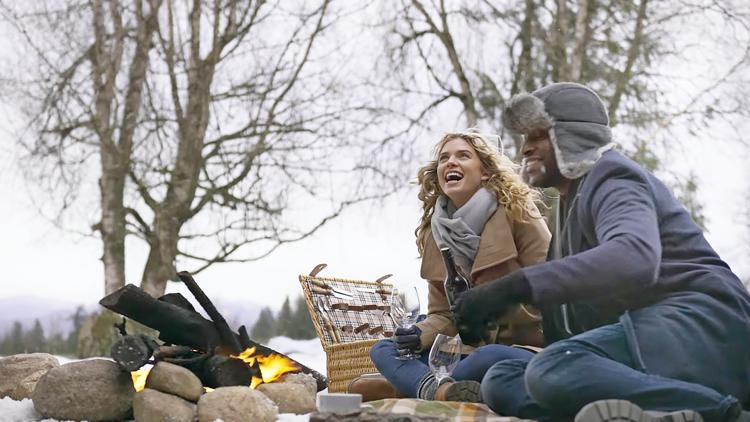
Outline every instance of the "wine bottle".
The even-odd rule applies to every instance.
[[[469,289],[470,285],[468,280],[455,263],[451,250],[447,248],[440,249],[446,270],[446,277],[444,283],[444,289],[448,300],[449,306],[453,306],[456,300],[461,294]]]

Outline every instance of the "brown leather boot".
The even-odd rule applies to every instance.
[[[398,391],[385,377],[378,373],[372,373],[370,374],[364,374],[352,380],[347,387],[347,393],[357,393],[362,395],[363,402],[378,400],[388,398],[404,398],[405,396]]]

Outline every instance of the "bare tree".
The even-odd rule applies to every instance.
[[[413,81],[418,73],[435,83],[428,86],[434,98],[459,99],[468,127],[478,123],[499,129],[496,110],[507,96],[555,81],[577,81],[591,85],[601,92],[607,102],[614,126],[621,122],[629,125],[644,126],[662,119],[673,110],[664,109],[655,114],[650,106],[666,89],[661,81],[670,76],[662,71],[668,59],[677,58],[690,61],[676,46],[679,30],[694,29],[707,14],[713,14],[715,20],[702,26],[710,28],[716,21],[734,29],[733,47],[740,53],[735,62],[727,64],[725,73],[716,75],[710,90],[733,85],[731,77],[748,68],[747,44],[748,8],[739,4],[724,5],[709,0],[697,2],[643,0],[637,2],[614,0],[527,0],[520,2],[481,0],[458,2],[403,0],[400,9],[391,12],[391,19],[384,19],[386,29],[395,35],[387,38],[396,59],[393,67]],[[649,104],[650,113],[633,111],[629,100]],[[706,92],[697,90],[690,95],[705,105]]]
[[[659,149],[668,139],[681,138],[684,131],[710,137],[716,125],[730,124],[748,115],[748,101],[737,93],[745,91],[741,75],[750,69],[750,8],[741,1],[722,3],[709,0],[690,2],[679,0],[527,0],[520,2],[497,0],[476,0],[459,2],[402,0],[400,9],[384,9],[383,27],[386,33],[386,43],[393,53],[388,56],[396,75],[402,77],[403,95],[409,97],[410,112],[424,120],[454,111],[464,115],[466,124],[501,133],[500,115],[505,99],[521,91],[529,91],[551,82],[576,81],[590,85],[600,93],[607,104],[612,124],[627,153],[638,159],[638,148]],[[706,35],[695,42],[710,43],[715,49],[704,48],[704,54],[713,54],[716,70],[706,72],[707,80],[685,80],[685,70],[696,64],[696,58],[687,51],[692,45],[685,33]],[[674,178],[674,187],[699,216],[700,207],[693,197],[696,187],[694,178]],[[511,155],[519,150],[521,140],[507,138],[505,146]],[[733,51],[732,57],[719,60],[721,51]],[[717,27],[727,28],[720,34],[711,31]],[[653,170],[664,171],[664,167],[657,162]]]
[[[269,254],[280,245],[309,236],[352,204],[390,194],[401,179],[367,164],[373,147],[364,136],[357,136],[368,122],[369,108],[355,104],[341,75],[335,71],[337,40],[324,37],[340,17],[328,0],[298,3],[228,0],[177,2],[170,0],[140,0],[133,2],[95,0],[40,3],[20,9],[2,5],[4,19],[15,27],[31,56],[16,88],[22,93],[30,125],[22,141],[29,151],[29,174],[62,196],[63,211],[76,202],[80,183],[92,173],[99,174],[99,218],[93,226],[102,239],[106,294],[125,284],[125,238],[133,234],[147,243],[149,252],[141,280],[142,287],[153,295],[163,294],[167,281],[174,277],[176,260],[198,272],[216,263],[253,261]],[[306,225],[293,225],[288,215],[296,209]],[[333,189],[342,180],[350,182]]]

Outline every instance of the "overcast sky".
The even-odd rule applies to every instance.
[[[251,263],[218,265],[196,276],[197,280],[210,297],[279,307],[286,296],[301,294],[297,275],[308,273],[317,263],[326,262],[329,266],[321,275],[373,280],[389,272],[398,284],[416,282],[424,293],[427,287],[419,279],[419,263],[413,233],[419,217],[419,206],[413,186],[381,203],[357,205],[309,238],[297,243],[283,246],[266,259]],[[100,240],[62,231],[40,216],[27,192],[26,183],[15,161],[20,154],[11,133],[19,121],[13,119],[10,105],[0,111],[0,276],[0,297],[31,295],[81,303],[94,303],[104,295]],[[698,195],[708,220],[708,240],[742,279],[750,280],[750,232],[747,212],[750,193],[750,150],[735,138],[726,140],[718,133],[711,139],[683,140],[661,159],[667,168],[686,174],[693,170],[700,182]],[[127,280],[139,284],[146,251],[141,244],[132,239],[127,246]],[[442,131],[460,129],[462,118],[454,113],[452,117],[435,120],[443,127],[434,127],[433,133],[420,141],[427,145],[434,144]],[[429,151],[426,147],[418,162],[413,163],[414,170],[429,157]],[[181,291],[177,283],[169,283],[167,291]],[[750,132],[750,122],[744,122],[741,134]],[[45,199],[37,196],[34,201],[43,204]],[[694,57],[703,57],[699,50]]]
[[[198,275],[197,279],[210,297],[279,307],[286,296],[300,294],[297,276],[308,272],[318,263],[324,262],[330,265],[321,275],[372,280],[390,272],[397,283],[419,282],[419,267],[413,233],[420,213],[415,191],[412,187],[380,204],[363,205],[352,208],[309,239],[282,247],[268,258],[252,263],[219,265]],[[39,215],[27,193],[24,181],[14,162],[14,156],[18,153],[12,139],[3,133],[0,164],[0,229],[3,240],[0,244],[1,296],[33,295],[73,302],[94,303],[104,295],[100,245],[97,239],[61,231]],[[743,279],[750,279],[750,253],[747,246],[749,230],[742,217],[749,192],[748,150],[733,143],[716,140],[712,142],[694,143],[665,157],[665,161],[675,168],[696,171],[701,181],[699,195],[708,218],[708,239],[722,256]],[[137,284],[145,257],[145,249],[133,240],[128,246],[128,281]],[[170,283],[167,291],[181,291],[177,283]],[[426,286],[420,282],[422,292],[426,292]],[[422,159],[429,157],[426,150]]]

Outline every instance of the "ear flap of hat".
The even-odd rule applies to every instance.
[[[543,101],[535,96],[527,93],[523,93],[512,97],[506,105],[502,117],[502,122],[505,129],[513,133],[522,134],[526,134],[540,130],[547,130],[553,126],[554,120],[546,113]]]

